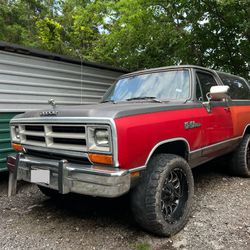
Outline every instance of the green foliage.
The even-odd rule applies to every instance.
[[[144,242],[140,242],[136,243],[135,248],[135,250],[150,250],[151,249],[151,245],[147,242],[146,241]]]
[[[37,35],[40,40],[42,47],[45,49],[56,52],[63,53],[63,51],[61,47],[63,44],[62,38],[61,36],[63,28],[61,24],[54,20],[50,18],[47,17],[45,18],[37,21],[36,23],[37,31]]]
[[[6,0],[0,0],[0,40],[8,41],[9,42],[31,46],[36,47],[43,47],[39,40],[39,33],[37,25],[41,25],[42,20],[47,17],[53,18],[53,11],[57,10],[55,6],[54,8],[55,1],[49,0],[42,0],[44,1],[36,0],[14,0],[10,1]]]
[[[61,6],[62,8],[62,14],[59,18],[61,23],[64,28],[64,41],[66,53],[75,56],[87,59],[93,60],[92,52],[95,46],[95,42],[99,40],[101,35],[99,31],[99,27],[102,23],[102,18],[100,9],[98,4],[95,4],[95,1],[88,0],[76,1],[72,1],[68,0],[63,2]]]
[[[111,63],[117,63],[125,67],[132,69],[144,68],[175,64],[194,64],[216,68],[249,77],[250,49],[249,31],[250,17],[250,7],[249,0],[237,1],[229,0],[184,0],[180,1],[170,0],[165,1],[123,0],[118,1],[109,1],[109,13],[113,14],[111,19],[108,24],[108,34],[102,37],[103,41],[100,48],[96,48],[97,55],[102,55],[98,50],[104,51],[107,58],[110,58]]]
[[[153,0],[31,0],[0,0],[0,40],[12,42],[36,47],[63,54],[80,57],[89,60],[97,61],[127,68],[131,70],[177,64],[194,64],[224,70],[250,78],[250,7],[249,0]]]

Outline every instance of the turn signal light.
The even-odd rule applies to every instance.
[[[22,145],[20,144],[12,143],[12,148],[16,151],[22,151],[23,149]]]
[[[89,153],[88,155],[91,162],[96,163],[111,165],[113,164],[113,159],[112,155],[99,154],[95,154]]]

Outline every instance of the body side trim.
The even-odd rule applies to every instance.
[[[190,167],[192,168],[200,165],[213,159],[231,152],[238,146],[240,142],[242,137],[235,137],[234,139],[228,140],[201,148],[197,150],[190,152],[189,163]]]
[[[147,165],[149,160],[155,151],[159,146],[164,144],[167,143],[177,141],[181,141],[185,142],[188,147],[188,153],[190,158],[190,155],[200,153],[198,152],[202,153],[203,150],[210,149],[214,147],[221,146],[219,145],[230,143],[228,142],[240,140],[242,137],[243,136],[238,136],[240,137],[237,137],[227,140],[217,143],[204,147],[191,151],[190,150],[190,146],[188,142],[185,138],[181,137],[174,138],[167,140],[162,141],[158,143],[153,147],[148,156],[145,165],[145,169]],[[250,124],[249,125],[250,127]]]
[[[153,147],[148,156],[146,161],[145,166],[147,166],[149,160],[157,148],[162,145],[166,143],[178,141],[182,141],[185,142],[186,146],[187,144],[188,150],[188,155],[190,152],[190,146],[188,142],[185,138],[181,137],[176,137],[178,138],[174,138],[162,141],[158,143]]]
[[[237,106],[250,105],[250,100],[245,99],[239,100],[241,99],[232,99],[228,101],[230,107],[231,106]]]
[[[198,149],[188,152],[190,153],[194,153],[204,150],[214,147],[218,146],[222,144],[229,143],[227,142],[238,140],[242,138],[242,136],[238,136],[240,137],[236,137],[226,140],[222,141],[218,143],[212,144]]]

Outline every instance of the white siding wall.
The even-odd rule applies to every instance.
[[[122,73],[113,70],[96,68],[93,66],[82,65],[82,71],[80,65],[68,63],[31,56],[26,55],[0,51],[0,112],[20,112],[47,107],[48,100],[54,98],[57,104],[68,105],[78,104],[82,103],[85,104],[98,102],[105,92],[110,86]]]

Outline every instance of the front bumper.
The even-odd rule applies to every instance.
[[[131,184],[131,179],[129,171],[99,166],[93,166],[70,163],[65,160],[53,160],[30,156],[20,153],[13,159],[13,155],[8,161],[10,171],[14,171],[17,180],[23,180],[31,183],[31,171],[36,170],[45,170],[49,171],[49,179],[48,183],[36,182],[36,184],[57,190],[62,194],[66,194],[72,192],[87,195],[105,197],[117,197],[122,195],[129,191]]]

